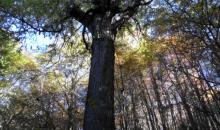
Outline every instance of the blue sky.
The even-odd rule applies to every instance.
[[[26,36],[26,38],[23,42],[23,47],[22,49],[26,52],[33,54],[37,54],[45,52],[48,45],[52,43],[53,43],[54,39],[53,37],[46,37],[42,34],[29,34],[29,32]]]

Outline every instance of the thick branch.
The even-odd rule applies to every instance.
[[[70,10],[68,15],[76,20],[86,26],[88,26],[88,22],[87,24],[86,19],[88,16],[85,12],[80,9],[81,8],[76,5],[74,5],[70,7]]]
[[[150,4],[153,0],[151,0],[147,2],[145,2],[141,0],[135,0],[133,5],[126,8],[127,9],[122,10],[118,10],[117,14],[118,13],[122,14],[121,18],[117,21],[115,22],[113,26],[115,27],[113,28],[121,28],[121,26],[123,26],[125,22],[129,20],[137,11],[139,7],[144,6],[146,6]]]

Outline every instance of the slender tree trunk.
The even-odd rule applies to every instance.
[[[133,122],[132,120],[133,124],[133,128],[134,130],[138,130],[138,123],[139,125],[138,116],[136,110],[137,109],[136,106],[137,100],[135,101],[134,89],[133,92],[130,87],[129,90],[130,88],[129,92],[130,90],[131,99],[131,103],[132,107],[131,105],[132,109],[131,107],[132,111],[132,116],[133,120],[132,118]],[[135,87],[134,84],[132,84],[133,89]],[[132,82],[135,82],[133,81],[130,79]]]
[[[154,76],[153,69],[151,66],[150,71],[150,73],[152,85],[155,95],[155,99],[156,99],[158,105],[158,109],[161,120],[162,125],[163,129],[163,130],[167,130],[166,121],[165,113],[164,109],[164,105],[163,105],[161,100],[160,97],[161,97],[160,94],[159,87],[156,81],[156,78]]]
[[[92,53],[91,64],[88,91],[86,103],[84,122],[84,130],[113,130],[115,129],[114,120],[114,55],[115,51],[114,46],[114,40],[110,38],[105,37],[94,39],[93,38],[92,49]]]

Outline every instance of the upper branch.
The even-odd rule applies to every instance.
[[[127,21],[136,13],[137,13],[139,7],[144,6],[146,6],[150,4],[153,0],[147,1],[147,2],[143,0],[134,0],[134,4],[131,6],[129,6],[123,10],[120,9],[115,12],[117,14],[122,14],[121,18],[114,23],[114,28],[119,28]]]
[[[69,7],[69,12],[68,13],[69,17],[71,17],[78,21],[79,22],[86,26],[88,26],[88,23],[86,21],[87,16],[86,12],[82,11],[79,6],[75,5],[74,3],[73,5]]]

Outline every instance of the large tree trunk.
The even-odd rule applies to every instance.
[[[99,38],[93,39],[92,48],[92,54],[91,63],[90,74],[88,90],[85,112],[84,121],[84,130],[113,130],[115,129],[114,120],[114,55],[115,51],[114,46],[114,40],[110,38],[106,37],[103,37]]]

